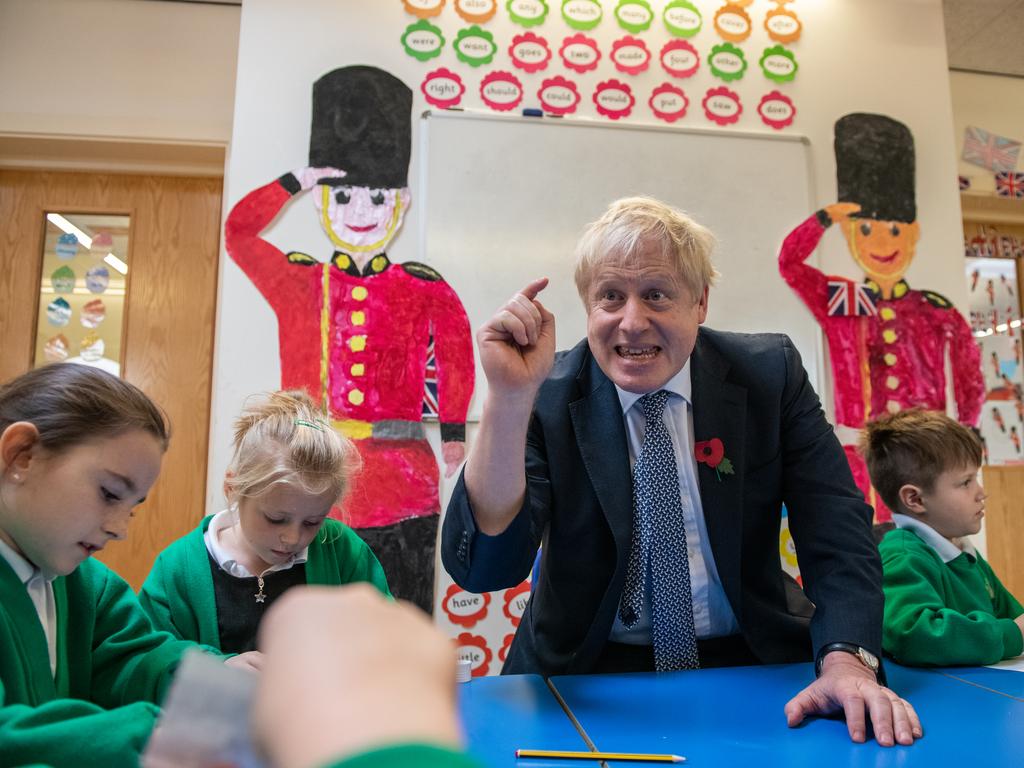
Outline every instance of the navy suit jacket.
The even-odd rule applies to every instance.
[[[747,644],[763,664],[810,660],[825,643],[852,642],[880,655],[883,602],[880,559],[870,531],[872,514],[853,481],[844,453],[823,413],[794,346],[785,335],[723,333],[701,327],[691,359],[694,440],[720,439],[736,473],[718,476],[707,464],[698,464],[698,480],[710,544],[720,578]],[[492,537],[478,531],[462,476],[449,504],[442,532],[442,559],[447,570],[462,588],[480,593],[515,586],[528,576],[539,544],[543,544],[540,574],[505,662],[505,673],[571,674],[591,671],[609,635],[623,589],[632,531],[632,482],[625,428],[616,389],[596,363],[585,340],[558,356],[536,399],[526,445],[527,492],[522,508],[504,533]],[[780,568],[779,538],[782,502],[787,508],[806,594],[786,588],[791,581]]]

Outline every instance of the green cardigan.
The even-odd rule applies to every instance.
[[[221,649],[213,582],[209,557],[203,536],[213,516],[206,516],[193,531],[173,543],[159,555],[140,592],[140,601],[156,628],[168,631],[180,639],[195,641]],[[329,518],[309,547],[306,574],[307,584],[338,585],[356,582],[369,582],[385,595],[390,595],[383,570],[373,553],[352,529]]]
[[[72,574],[53,580],[57,625],[57,657],[56,676],[51,671],[47,640],[28,592],[6,561],[0,557],[0,766],[36,763],[104,768],[138,767],[140,755],[160,709],[154,704],[160,701],[182,654],[194,644],[176,641],[166,633],[154,631],[130,586],[96,559],[85,560]]]
[[[901,663],[911,665],[983,665],[1020,655],[1024,649],[1021,631],[1012,619],[1024,613],[1024,608],[1003,586],[980,554],[974,557],[964,553],[945,564],[935,549],[910,530],[897,528],[886,535],[879,546],[882,560],[885,600],[883,634],[883,649]]]

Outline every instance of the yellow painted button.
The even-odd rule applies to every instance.
[[[373,259],[371,263],[371,267],[374,272],[380,272],[384,269],[387,262],[386,258],[382,254]]]
[[[351,295],[354,299],[358,301],[362,301],[366,299],[368,292],[366,288],[362,286],[357,286],[352,289]]]
[[[363,363],[358,363],[352,365],[350,369],[350,374],[357,377],[365,375],[365,367]]]
[[[354,405],[361,405],[364,401],[364,393],[356,388],[348,393],[348,401]]]
[[[365,313],[361,311],[356,311],[351,313],[350,318],[352,324],[356,326],[360,326],[365,324]]]
[[[890,344],[895,342],[898,339],[896,331],[891,329],[887,329],[883,331],[883,338],[885,342]]]
[[[882,319],[887,321],[895,318],[896,314],[892,308],[888,307],[885,307],[881,309],[879,314]]]
[[[898,402],[894,400],[889,400],[886,404],[886,409],[891,413],[896,413],[900,411],[900,406]]]
[[[348,255],[339,253],[335,258],[335,263],[339,269],[345,270],[349,268],[351,264],[351,260]]]
[[[886,385],[889,389],[893,390],[897,389],[900,383],[899,379],[894,376],[888,376],[886,380]]]
[[[366,346],[366,335],[357,335],[350,338],[349,343],[350,349],[355,352],[359,352],[364,350]]]
[[[890,366],[895,365],[898,359],[896,355],[892,353],[886,353],[883,358],[885,363]]]

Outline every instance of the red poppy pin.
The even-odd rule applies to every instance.
[[[721,481],[721,474],[735,474],[731,461],[724,454],[724,446],[722,440],[716,437],[712,439],[695,443],[694,449],[696,460],[715,470],[717,478]]]

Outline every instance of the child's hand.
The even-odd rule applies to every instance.
[[[1014,618],[1015,623],[1018,627],[1022,634],[1022,638],[1024,638],[1024,614],[1022,614],[1015,619]]]
[[[266,662],[258,686],[253,725],[274,765],[286,768],[327,764],[371,747],[395,743],[424,742],[455,747],[459,742],[459,728],[455,708],[455,653],[452,643],[435,629],[426,615],[408,604],[388,601],[366,583],[342,587],[298,587],[290,590],[273,605],[261,623],[259,645],[264,649]]]
[[[258,651],[249,651],[229,658],[225,661],[225,665],[252,672],[260,672],[262,668],[264,660],[263,654]]]

